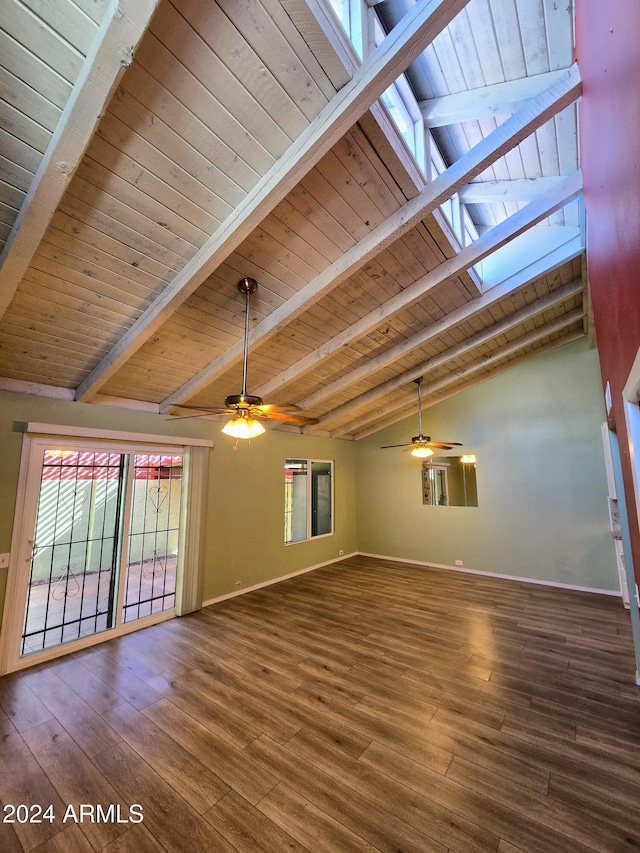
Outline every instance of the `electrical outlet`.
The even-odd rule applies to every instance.
[[[344,554],[344,550],[342,549],[340,549],[338,553],[339,556],[343,556]]]
[[[242,587],[243,586],[243,582],[241,580],[237,580],[235,583],[235,588],[238,589]]]
[[[0,568],[7,568],[9,564],[9,560],[10,554],[8,553],[3,553],[5,554],[0,554]]]
[[[455,561],[455,565],[458,566],[463,566],[463,560],[457,559]]]

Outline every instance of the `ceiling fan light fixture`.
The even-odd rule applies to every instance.
[[[265,429],[258,420],[249,416],[248,413],[240,413],[225,424],[222,430],[223,433],[237,439],[252,439],[264,433]]]
[[[421,458],[425,458],[429,457],[433,455],[433,450],[428,447],[418,445],[411,450],[411,455],[415,457]]]

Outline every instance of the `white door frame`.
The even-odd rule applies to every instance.
[[[181,608],[178,590],[176,607],[132,621],[81,639],[55,646],[27,656],[20,657],[20,642],[29,575],[24,571],[25,561],[30,560],[25,526],[35,520],[39,490],[28,487],[33,481],[35,467],[39,468],[38,451],[45,444],[51,445],[54,436],[56,446],[74,448],[101,445],[101,449],[129,453],[133,452],[180,453],[188,457],[189,446],[211,448],[213,441],[133,433],[29,423],[23,440],[4,608],[0,641],[0,675],[19,670],[142,628],[173,617]],[[197,531],[202,525],[187,513],[187,521]],[[178,577],[185,557],[184,550],[179,557]],[[183,490],[183,501],[187,500],[186,490]],[[122,600],[122,589],[117,600]]]

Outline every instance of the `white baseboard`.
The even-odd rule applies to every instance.
[[[310,566],[292,573],[265,581],[258,584],[235,591],[223,595],[203,602],[203,607],[218,603],[252,591],[260,589],[303,574],[313,571],[317,569],[358,555],[359,552],[355,551],[348,554],[340,556],[330,560]]]
[[[457,572],[496,578],[572,590],[612,596],[621,597],[621,592],[617,591],[586,587],[569,584],[565,584],[538,579],[476,570],[469,568],[402,558],[363,552],[356,552],[358,556],[363,556],[425,567],[434,568]]]
[[[263,582],[207,600],[202,603],[203,607],[215,604],[280,582],[315,570],[352,557],[361,556],[424,567],[482,576],[584,592],[620,597],[622,592],[595,588],[586,587],[518,576],[476,570],[465,567],[461,567],[409,559],[360,551],[355,551],[348,554],[281,576]]]

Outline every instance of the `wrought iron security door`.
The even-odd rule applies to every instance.
[[[30,571],[20,652],[24,656],[96,634],[175,606],[183,456],[175,455],[47,448],[43,451],[36,516],[31,540]]]

